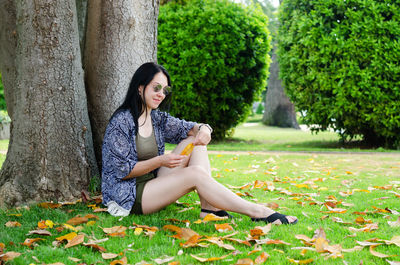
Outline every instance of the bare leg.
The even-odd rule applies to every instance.
[[[205,198],[212,205],[219,208],[247,215],[251,217],[259,218],[266,217],[274,213],[274,211],[264,206],[247,201],[238,196],[221,184],[216,181],[200,166],[191,166],[184,168],[178,168],[169,174],[153,179],[147,183],[143,191],[142,204],[143,213],[146,214],[152,213],[160,210],[192,190],[196,189],[201,197]],[[292,222],[297,218],[289,216],[287,221]],[[275,223],[280,224],[279,220]]]
[[[188,166],[199,166],[211,176],[211,168],[209,160],[206,146],[196,146],[190,156],[190,160],[189,161]],[[176,153],[180,153],[184,148],[188,144],[194,141],[195,137],[188,137],[179,144],[177,146],[172,152]],[[199,194],[200,201],[202,210],[204,209],[216,211],[221,210],[213,206],[209,203]],[[159,169],[158,176],[159,178],[165,175],[170,174],[175,170],[173,169],[163,167]],[[200,217],[203,218],[207,213],[200,212]]]

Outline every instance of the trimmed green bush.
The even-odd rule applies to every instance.
[[[252,103],[259,98],[260,93],[265,89],[268,76],[270,40],[267,24],[268,19],[259,8],[248,7],[225,0],[190,0],[185,3],[178,4],[170,2],[160,7],[158,30],[158,60],[169,72],[171,76],[173,89],[173,97],[171,105],[171,114],[189,120],[208,123],[214,128],[213,139],[223,139],[229,131],[245,119],[251,111]]]
[[[306,114],[304,120],[308,125],[317,124],[316,132],[331,127],[338,131],[343,139],[350,139],[357,135],[361,135],[365,141],[371,144],[389,147],[400,148],[400,2],[387,0],[347,0],[343,1],[329,0],[284,0],[279,15],[280,24],[279,35],[279,54],[281,75],[287,92],[299,111]]]

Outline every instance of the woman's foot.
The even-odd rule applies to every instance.
[[[219,217],[224,217],[233,218],[233,216],[229,214],[229,213],[224,210],[215,210],[201,209],[200,218],[204,218],[205,216],[209,214],[213,214]]]
[[[285,224],[295,224],[299,221],[298,220],[297,218],[293,216],[289,216],[276,212],[274,212],[266,217],[260,218],[251,218],[252,221],[257,222],[262,221],[266,223],[270,223],[278,225]]]

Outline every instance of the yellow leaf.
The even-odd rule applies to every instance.
[[[78,235],[76,234],[78,233],[72,232],[70,233],[60,237],[56,238],[57,241],[61,241],[65,240],[69,241]]]
[[[203,219],[204,222],[213,221],[218,221],[227,219],[229,217],[224,216],[226,217],[220,217],[213,214],[207,214]]]
[[[63,224],[63,228],[64,227],[70,230],[77,232],[79,230],[74,227],[68,224]]]
[[[92,221],[94,220],[87,222],[86,225],[88,226],[92,226],[96,224],[96,221]]]
[[[289,258],[288,257],[289,262],[299,264],[308,264],[314,261],[313,259],[300,260],[296,260]]]
[[[189,143],[183,150],[180,154],[182,155],[186,155],[186,156],[190,155],[194,148],[194,144],[193,143]]]
[[[45,223],[46,226],[50,228],[53,228],[54,224],[51,220],[46,220]]]
[[[142,233],[143,229],[144,228],[135,228],[134,234],[136,235],[140,235]]]

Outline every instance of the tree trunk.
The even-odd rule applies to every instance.
[[[16,77],[15,54],[17,42],[16,43],[17,38],[16,25],[16,12],[14,0],[0,0],[0,71],[2,74],[2,80],[4,87],[4,94],[6,101],[8,114],[12,119],[13,115],[14,94],[18,94],[16,91],[17,87],[15,86],[16,82]]]
[[[61,200],[70,200],[80,195],[81,189],[87,187],[90,177],[98,173],[92,145],[91,127],[88,116],[81,59],[75,0],[22,0],[16,1],[17,41],[18,45],[15,53],[16,71],[16,89],[12,89],[12,124],[11,137],[7,156],[2,168],[0,178],[0,205],[15,205],[35,201],[56,199]],[[7,91],[14,86],[6,84]],[[8,73],[4,71],[5,79],[9,78]]]
[[[270,68],[270,74],[267,91],[266,98],[265,111],[263,117],[263,123],[270,126],[287,127],[298,129],[300,128],[297,122],[296,117],[295,109],[293,104],[286,95],[283,88],[281,80],[279,78],[279,66],[276,53],[276,48],[274,48],[272,58],[272,62]]]
[[[133,73],[142,63],[156,60],[157,46],[157,32],[158,0],[112,0],[114,1],[89,1],[88,12],[88,29],[86,37],[85,58],[85,65],[86,85],[89,107],[89,114],[93,131],[94,146],[99,166],[101,165],[101,146],[106,126],[111,115],[122,102],[128,88]]]
[[[88,0],[76,0],[77,17],[78,23],[79,38],[81,54],[82,56],[82,64],[83,62],[83,58],[85,47],[86,36],[87,24],[87,16]]]

